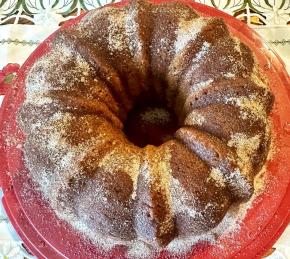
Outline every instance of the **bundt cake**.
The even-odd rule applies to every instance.
[[[253,180],[266,161],[271,137],[268,115],[272,107],[273,97],[250,48],[230,33],[223,19],[214,17],[202,17],[190,6],[182,2],[166,2],[157,4],[145,1],[134,0],[123,6],[108,6],[88,12],[76,25],[59,31],[50,43],[50,51],[34,63],[26,78],[26,97],[18,113],[18,121],[26,137],[24,147],[24,159],[30,174],[57,215],[99,245],[105,240],[112,240],[117,244],[128,244],[137,240],[155,249],[165,246],[177,237],[188,237],[208,232],[219,224],[233,203],[240,203],[250,198],[253,193]]]

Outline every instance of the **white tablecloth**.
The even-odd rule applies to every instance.
[[[10,25],[0,25],[0,69],[8,63],[15,63],[22,64],[29,55],[38,45],[41,41],[58,28],[58,23],[48,22],[48,24],[42,25],[22,25],[18,24]],[[274,25],[269,25],[265,26],[252,26],[276,51],[284,61],[289,74],[290,74],[290,26]],[[21,241],[17,235],[0,205],[0,258],[32,258],[21,245]],[[272,255],[266,258],[273,259],[290,259],[290,226],[289,226],[275,245],[276,250]],[[290,20],[290,2],[288,0],[289,16]],[[0,97],[0,106],[2,101],[2,97]]]

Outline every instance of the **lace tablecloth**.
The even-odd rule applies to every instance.
[[[40,1],[36,0],[0,0],[0,70],[8,63],[15,63],[22,64],[29,55],[38,45],[43,40],[50,34],[57,29],[62,22],[80,14],[84,10],[96,8],[107,3],[106,0],[44,0]],[[264,39],[280,56],[284,62],[289,74],[290,74],[290,0],[200,0],[197,1],[218,8],[246,22],[261,35]],[[33,258],[33,256],[29,255],[23,247],[21,241],[9,221],[0,202],[0,258]],[[269,253],[267,259],[290,259],[290,226],[289,226]],[[0,106],[4,97],[0,96]]]

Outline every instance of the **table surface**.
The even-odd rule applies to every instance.
[[[21,0],[10,0],[8,1],[0,1],[0,70],[9,63],[17,63],[21,65],[35,48],[49,35],[58,28],[61,23],[80,14],[83,11],[99,7],[109,2],[106,0],[76,0],[72,1],[62,0],[45,0],[41,1]],[[289,74],[290,74],[290,0],[199,0],[198,2],[209,5],[222,10],[244,21],[259,33],[262,37],[280,56],[284,62]],[[15,259],[30,258],[35,258],[23,248],[22,243],[9,221],[3,208],[0,202],[0,258],[11,258]],[[266,259],[290,259],[290,224],[269,253]],[[0,106],[4,97],[0,96]],[[1,199],[2,193],[0,188],[0,197]]]

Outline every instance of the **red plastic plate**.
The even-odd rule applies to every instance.
[[[277,151],[273,156],[272,160],[267,162],[266,183],[266,188],[254,201],[242,222],[240,229],[229,237],[225,235],[219,238],[218,245],[203,244],[194,247],[187,255],[191,258],[250,258],[261,257],[264,252],[272,246],[289,222],[290,208],[290,111],[290,79],[280,58],[262,42],[259,36],[243,23],[220,11],[204,5],[187,1],[186,3],[193,7],[205,16],[216,16],[224,18],[229,26],[231,32],[253,49],[264,71],[268,76],[272,92],[275,96],[275,103],[271,118],[275,137],[274,142]],[[27,60],[21,68],[19,72],[13,88],[8,91],[2,104],[0,129],[1,133],[0,140],[0,175],[1,183],[4,193],[3,203],[11,222],[29,250],[35,255],[41,258],[47,257],[52,258],[125,258],[125,247],[117,247],[111,251],[105,253],[96,247],[89,241],[75,231],[66,223],[58,219],[50,208],[49,204],[42,198],[40,193],[35,189],[22,160],[23,156],[19,143],[23,143],[24,137],[16,122],[16,113],[24,98],[24,84],[27,72],[34,62],[50,50],[49,44],[55,34],[53,34],[40,45]],[[79,21],[81,16],[63,25],[59,30],[64,30]],[[162,258],[168,258],[168,254],[163,252],[158,256]],[[128,3],[124,1],[115,5],[121,6]],[[159,3],[164,1],[155,0],[151,2]],[[9,138],[9,146],[4,142]]]

